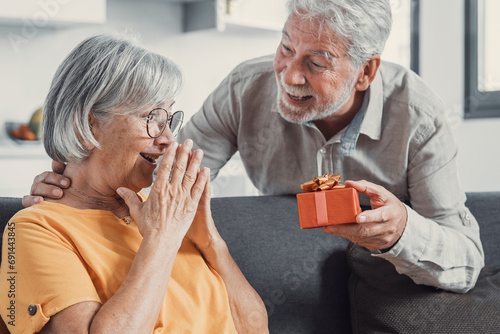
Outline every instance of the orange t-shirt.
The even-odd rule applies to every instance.
[[[143,238],[134,222],[129,225],[109,212],[101,210],[82,210],[51,202],[43,202],[37,205],[20,211],[9,222],[4,232],[0,273],[0,313],[10,332],[23,333],[33,333],[41,330],[51,316],[70,306],[83,301],[95,301],[103,304],[118,290],[128,273]],[[193,243],[184,238],[175,260],[164,301],[153,333],[236,333],[230,310],[228,296],[222,279],[205,261]]]

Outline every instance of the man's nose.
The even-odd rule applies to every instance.
[[[290,59],[292,60],[287,61],[286,65],[282,73],[282,77],[285,84],[290,86],[297,85],[304,85],[307,81],[304,73],[303,64],[299,61],[295,59]]]

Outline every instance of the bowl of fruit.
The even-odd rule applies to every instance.
[[[41,135],[41,125],[43,112],[42,108],[38,108],[32,115],[30,119],[29,123],[12,122],[5,122],[6,131],[10,138],[19,143],[39,143]]]

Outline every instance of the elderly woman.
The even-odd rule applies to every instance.
[[[53,160],[66,163],[64,174],[73,181],[60,200],[47,200],[21,211],[12,218],[7,228],[15,232],[15,265],[8,267],[8,233],[4,234],[4,248],[2,254],[0,307],[4,321],[9,324],[8,307],[15,304],[15,322],[7,325],[12,332],[88,333],[204,333],[267,332],[267,316],[263,302],[241,273],[216,229],[210,214],[209,170],[199,168],[203,153],[199,150],[191,152],[192,142],[188,139],[181,145],[176,144],[174,136],[182,124],[183,112],[171,110],[181,83],[181,73],[173,63],[161,56],[149,52],[127,41],[108,36],[95,36],[84,41],[73,50],[58,69],[45,102],[43,128],[45,149]],[[148,197],[139,191],[150,186],[160,157],[157,176]],[[10,284],[7,279],[15,271],[15,296],[8,295]]]

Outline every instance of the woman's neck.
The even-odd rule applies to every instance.
[[[63,174],[71,179],[71,186],[64,190],[64,196],[57,202],[79,209],[94,209],[110,211],[118,217],[121,218],[129,215],[129,211],[127,206],[121,197],[116,193],[116,189],[101,178],[102,173],[94,171],[92,167],[84,162],[78,163],[68,163]]]

